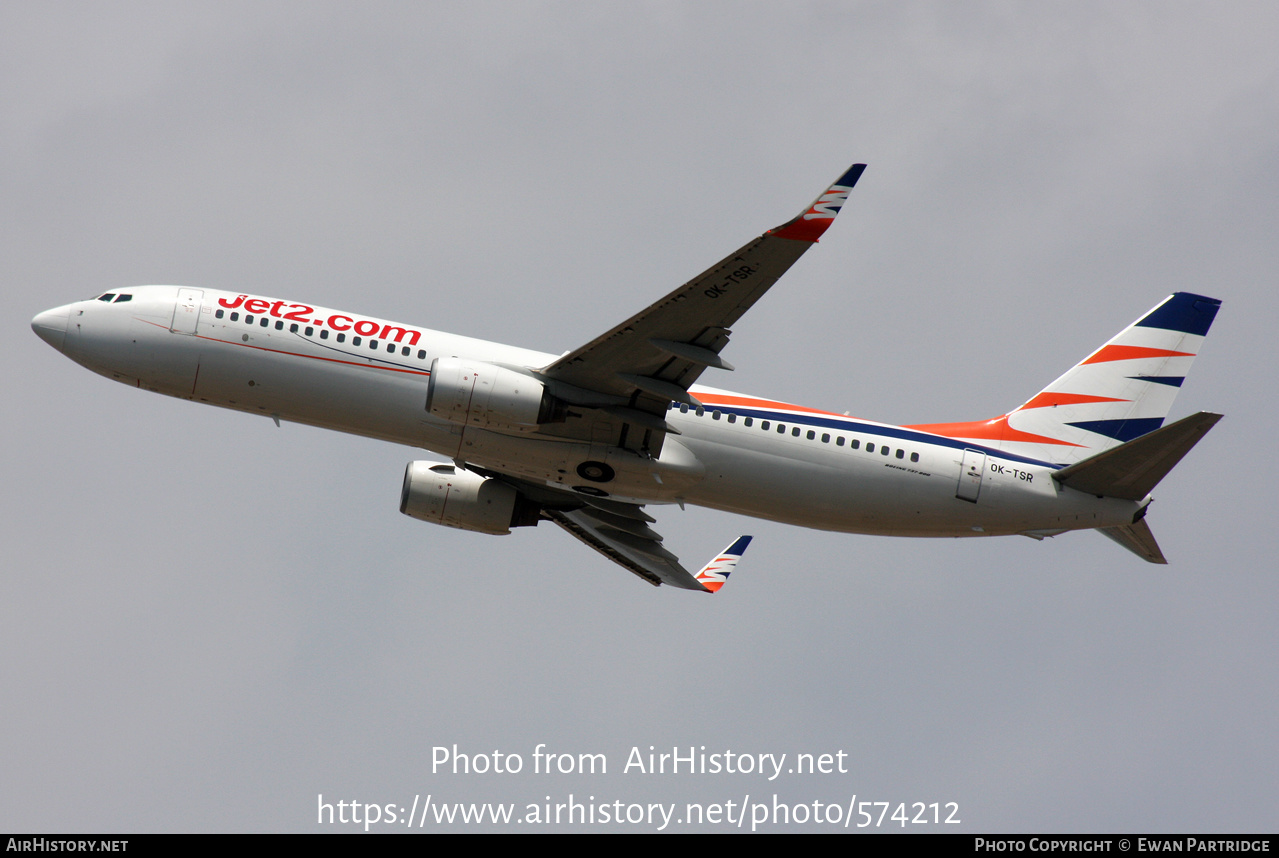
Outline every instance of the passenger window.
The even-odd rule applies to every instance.
[[[766,421],[761,421],[761,430],[767,431],[770,427],[770,422],[765,420]]]
[[[338,343],[345,343],[345,333],[337,333],[336,339]]]
[[[419,350],[416,357],[420,360],[424,360],[426,357],[426,350]]]
[[[734,413],[729,413],[727,417],[727,422],[731,424],[736,422],[737,415]]]
[[[218,309],[215,313],[215,318],[220,319],[224,318],[224,310]]]
[[[860,447],[860,441],[857,439],[853,439],[850,444],[850,448],[855,450]]]
[[[700,417],[705,415],[705,408],[699,405],[696,409],[696,416]]]
[[[777,430],[778,434],[785,434],[786,428],[785,424],[777,424]]]
[[[408,357],[410,354],[410,349],[407,347],[403,347],[401,350],[401,355],[404,357]],[[391,346],[389,350],[393,351],[395,347]]]
[[[896,459],[904,459],[904,450],[900,449],[897,449],[896,454]]]
[[[916,464],[919,460],[919,455],[916,451],[910,454],[910,461]]]
[[[866,446],[866,451],[869,453],[875,453],[875,445],[872,443],[868,443]],[[854,440],[854,449],[856,449],[857,442]]]
[[[245,319],[246,324],[251,325],[253,324],[254,317],[250,314],[246,314]]]
[[[689,410],[689,406],[685,403],[681,403],[680,407],[679,409],[681,413],[686,414]]]
[[[275,330],[283,331],[284,325],[283,321],[277,321],[275,324]]]
[[[268,327],[271,321],[266,317],[262,317],[260,320],[260,326],[264,328]],[[282,328],[282,322],[281,325]]]
[[[838,436],[836,440],[836,446],[843,446],[845,442],[845,436]]]
[[[753,425],[753,417],[746,417],[744,420],[744,426],[749,427]]]
[[[328,333],[329,333],[327,329],[320,329],[320,339],[324,340],[328,338]]]
[[[296,322],[290,325],[290,332],[296,334],[299,330],[299,326]]]
[[[888,456],[891,452],[890,448],[886,445],[881,445],[880,452],[881,450],[881,455]]]
[[[233,312],[230,316],[230,320],[234,322],[239,320],[239,312]]]
[[[314,331],[313,327],[309,326],[305,328],[305,335],[308,337],[312,336]]]
[[[354,336],[352,339],[353,346],[360,346],[362,342],[362,338],[358,336]]]
[[[713,411],[711,416],[713,420],[717,420],[721,419],[721,412],[717,409]]]
[[[823,443],[829,443],[830,439],[830,435],[824,432],[821,439]]]

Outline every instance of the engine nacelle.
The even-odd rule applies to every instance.
[[[427,522],[468,530],[497,535],[508,534],[512,527],[537,525],[539,509],[508,484],[445,464],[416,461],[407,465],[403,484],[400,511],[408,516]]]
[[[539,381],[523,374],[487,363],[456,358],[437,358],[432,363],[425,409],[432,415],[456,424],[509,432],[531,432],[536,430],[539,423],[549,422],[554,402]]]

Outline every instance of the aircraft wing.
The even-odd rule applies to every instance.
[[[633,507],[633,513],[612,512],[591,505],[573,510],[544,510],[544,514],[574,536],[607,557],[655,586],[663,584],[679,588],[707,592],[716,592],[722,587],[751,540],[750,536],[739,537],[694,575],[682,566],[677,556],[663,548],[661,535],[649,528],[647,522],[653,521],[638,505]],[[613,502],[610,507],[632,506]]]
[[[729,328],[790,268],[830,225],[866,166],[856,163],[799,216],[757,238],[657,302],[583,346],[568,353],[537,372],[543,379],[575,388],[577,404],[594,405],[584,391],[605,396],[612,416],[643,428],[670,431],[663,420],[671,400],[697,405],[687,391],[706,367],[732,368],[718,356],[729,340]]]
[[[740,560],[752,537],[742,535],[694,574],[683,567],[677,556],[664,548],[661,535],[648,526],[656,521],[644,509],[643,505],[575,493],[469,465],[474,472],[505,482],[538,507],[540,517],[552,521],[601,554],[655,586],[663,584],[679,588],[714,593],[721,588]]]

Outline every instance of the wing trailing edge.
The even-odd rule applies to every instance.
[[[543,515],[601,554],[654,586],[666,585],[682,589],[713,593],[719,590],[736,567],[752,537],[742,536],[716,555],[695,576],[682,566],[678,557],[662,546],[662,536],[651,528],[640,518],[653,520],[633,506],[636,516],[592,505],[569,510],[544,509]],[[615,502],[612,507],[624,506]]]

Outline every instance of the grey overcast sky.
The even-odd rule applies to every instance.
[[[1277,827],[1276,330],[1279,325],[1279,8],[1274,3],[7,3],[0,7],[0,241],[6,314],[0,351],[10,371],[3,426],[0,829],[41,831],[321,831],[351,827],[317,825],[318,803],[507,802],[680,802],[958,802],[961,831],[1276,831]],[[423,452],[168,399],[105,381],[44,346],[27,327],[37,311],[126,285],[164,282],[271,294],[553,352],[580,345],[802,207],[854,160],[870,165],[835,227],[737,327],[727,356],[738,370],[710,384],[902,424],[989,418],[1017,405],[1173,290],[1221,297],[1224,307],[1172,415],[1218,410],[1227,416],[1160,487],[1149,519],[1171,565],[1151,567],[1092,532],[1049,540],[902,540],[814,532],[692,508],[658,510],[667,543],[693,564],[745,531],[757,538],[731,585],[714,599],[645,585],[549,525],[498,538],[427,526],[397,513],[402,467]],[[622,771],[631,748],[755,754],[845,753],[844,773],[645,775]],[[521,774],[432,773],[433,747],[522,755]],[[532,774],[537,744],[559,753],[606,755],[607,774]],[[640,825],[559,826],[566,830],[647,831]]]

